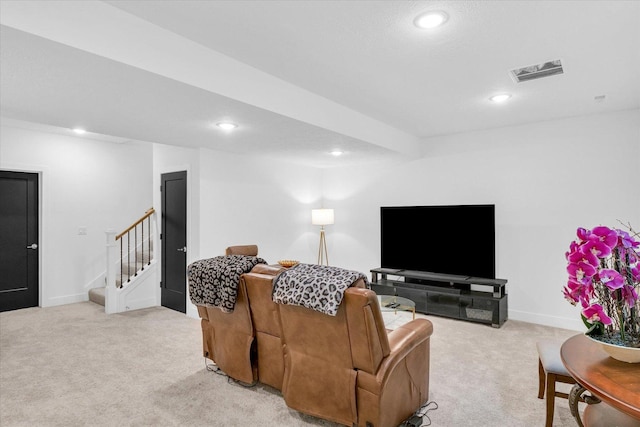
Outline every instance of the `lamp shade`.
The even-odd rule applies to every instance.
[[[321,225],[321,226],[334,224],[334,209],[312,209],[312,224],[315,225]]]

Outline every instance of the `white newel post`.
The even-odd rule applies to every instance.
[[[108,314],[117,313],[117,299],[116,276],[116,263],[118,256],[116,245],[116,230],[108,230],[105,232],[107,241],[106,250],[106,261],[107,265],[106,270],[105,306],[105,312]]]

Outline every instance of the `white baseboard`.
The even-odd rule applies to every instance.
[[[584,332],[585,327],[580,319],[553,316],[515,310],[508,310],[508,318],[514,320],[554,327],[581,332]]]
[[[88,293],[84,291],[84,293],[68,295],[48,298],[49,299],[41,301],[42,307],[49,307],[70,304],[81,302],[89,301]]]
[[[134,300],[128,300],[124,308],[124,311],[135,310],[156,306],[158,305],[154,296],[151,298],[142,299]]]

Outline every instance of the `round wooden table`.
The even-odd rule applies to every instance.
[[[579,334],[566,340],[561,347],[561,357],[564,364],[570,374],[578,383],[571,392],[569,402],[573,414],[580,425],[582,425],[577,409],[578,400],[585,391],[589,391],[595,399],[586,398],[587,403],[595,402],[599,399],[617,410],[640,420],[640,364],[635,364],[618,361],[612,358],[596,343],[592,341],[582,334]]]

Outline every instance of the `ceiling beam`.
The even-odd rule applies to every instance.
[[[402,154],[414,156],[422,152],[419,138],[349,108],[224,55],[102,2],[101,1],[3,1],[1,5],[0,22],[4,25],[178,81],[275,113],[392,150]]]

